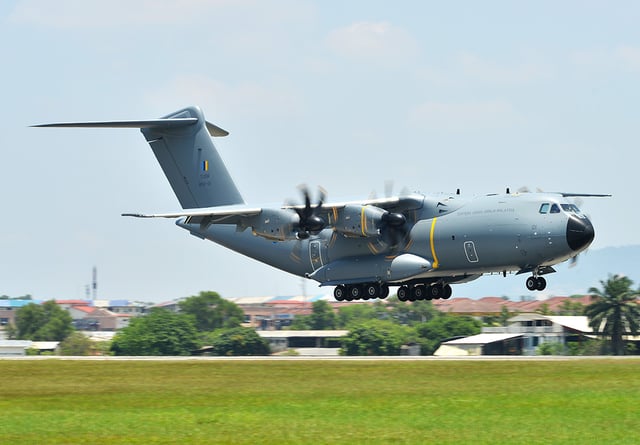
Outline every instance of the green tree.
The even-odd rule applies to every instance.
[[[342,353],[346,355],[355,356],[386,355],[400,355],[400,349],[402,345],[407,343],[412,340],[415,336],[412,329],[408,327],[395,324],[391,321],[383,320],[371,320],[352,325],[347,336],[342,338]]]
[[[399,324],[410,325],[410,326],[425,322],[439,315],[440,313],[433,305],[431,301],[401,302],[395,298],[389,298],[389,315],[392,320]]]
[[[610,338],[612,349],[615,355],[625,355],[623,335],[627,334],[638,335],[640,316],[640,308],[636,302],[639,293],[631,289],[633,282],[629,278],[619,275],[611,276],[605,281],[600,281],[602,289],[593,287],[588,290],[592,295],[593,302],[585,308],[585,314],[589,319],[589,324],[594,330]]]
[[[110,349],[117,355],[146,356],[181,355],[188,355],[200,346],[198,339],[198,333],[192,316],[185,314],[180,314],[159,308],[154,308],[147,315],[133,318],[128,326],[119,331],[114,337]]]
[[[566,299],[560,306],[559,311],[559,315],[574,316],[583,315],[585,307],[581,302],[577,301],[571,301],[570,299]]]
[[[244,313],[240,307],[233,302],[223,299],[218,293],[209,291],[207,292],[200,292],[199,295],[189,297],[179,303],[179,307],[181,312],[192,315],[195,320],[195,325],[198,331],[207,332],[222,328],[231,328],[240,326],[244,319]]]
[[[331,305],[326,300],[317,300],[312,305],[312,313],[309,315],[296,316],[289,328],[293,330],[322,330],[335,329],[338,321],[337,317]]]
[[[72,319],[68,312],[63,309],[52,300],[42,304],[30,303],[17,310],[15,319],[16,335],[17,339],[26,339],[36,341],[63,341],[74,329],[72,323]]]
[[[86,356],[90,355],[93,346],[91,340],[83,334],[79,332],[74,332],[65,339],[59,344],[59,354],[65,356]]]
[[[539,306],[539,307],[535,312],[540,314],[543,315],[552,315],[553,313],[550,309],[548,303],[544,303]]]
[[[353,324],[362,322],[368,320],[379,319],[382,309],[386,315],[386,308],[381,309],[381,305],[379,301],[373,304],[355,303],[345,306],[339,308],[337,316],[337,326],[340,328],[347,328]]]
[[[501,326],[507,326],[508,322],[508,321],[513,315],[513,313],[511,313],[506,305],[502,305],[501,308],[500,316],[499,317],[499,321]]]
[[[218,356],[245,356],[266,355],[270,355],[270,348],[268,342],[257,334],[255,330],[251,328],[241,327],[222,329],[210,333],[208,337],[209,343],[213,347],[212,354]]]
[[[440,314],[427,322],[416,325],[416,329],[423,355],[430,355],[434,353],[442,340],[453,337],[475,335],[481,333],[481,322],[469,316],[459,316],[447,314]]]
[[[311,330],[311,315],[297,315],[289,326],[283,329],[290,330]]]
[[[326,301],[322,300],[319,300],[314,302],[312,306],[311,323],[311,328],[315,330],[320,330],[335,329],[337,318],[332,306]]]

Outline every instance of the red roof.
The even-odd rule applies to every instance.
[[[73,306],[73,309],[81,311],[87,313],[92,313],[95,309],[95,308],[87,306]]]
[[[59,305],[83,306],[88,306],[90,302],[88,300],[70,299],[68,300],[55,300],[55,303]]]

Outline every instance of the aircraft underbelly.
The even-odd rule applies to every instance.
[[[237,232],[235,225],[211,225],[203,233],[197,225],[186,225],[178,224],[196,236],[207,239],[234,251],[287,272],[300,276],[304,275],[313,271],[312,262],[310,255],[309,240],[273,241],[254,235],[249,231]],[[319,258],[315,257],[316,265]]]

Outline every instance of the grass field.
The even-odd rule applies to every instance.
[[[640,360],[582,360],[524,361],[339,361],[74,361],[48,360],[26,361],[0,360],[0,444],[151,444],[155,443],[304,444],[356,443],[375,444],[505,444],[565,444],[640,444]]]

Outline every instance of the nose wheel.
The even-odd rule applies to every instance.
[[[533,291],[541,291],[545,289],[546,287],[546,280],[542,277],[538,277],[532,276],[528,278],[527,277],[526,283],[525,283],[528,290]]]

